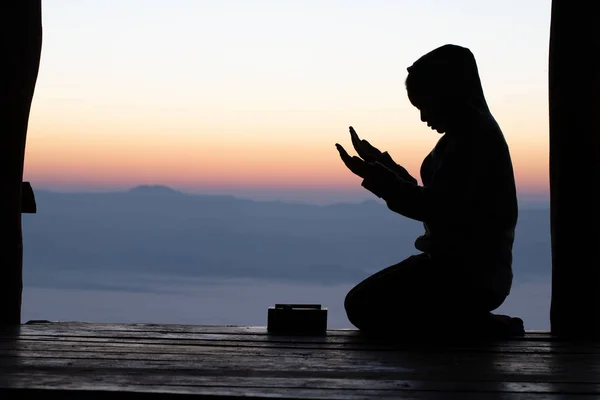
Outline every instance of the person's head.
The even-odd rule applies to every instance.
[[[421,120],[440,133],[444,133],[452,126],[460,123],[459,119],[464,118],[466,111],[474,108],[480,111],[488,111],[480,81],[477,67],[474,56],[469,49],[454,45],[445,45],[430,52],[418,59],[408,70],[408,75],[406,79],[406,88],[409,99],[414,106],[420,110]]]

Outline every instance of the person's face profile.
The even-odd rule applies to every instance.
[[[420,118],[422,122],[426,123],[428,127],[440,133],[445,133],[446,129],[445,125],[447,119],[444,115],[443,108],[435,98],[430,96],[422,96],[408,95],[411,102],[420,112]]]
[[[437,131],[439,133],[444,133],[445,131],[444,125],[440,118],[436,117],[436,115],[430,111],[424,108],[420,110],[421,121],[427,124],[427,126],[433,130]]]

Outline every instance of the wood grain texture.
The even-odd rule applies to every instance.
[[[67,398],[110,398],[126,395],[130,398],[172,398],[194,396],[201,398],[241,398],[247,396],[262,398],[352,399],[381,398],[434,399],[440,398],[507,399],[599,398],[600,394],[600,346],[595,343],[557,341],[546,333],[529,333],[523,338],[475,343],[464,341],[451,343],[426,342],[398,343],[369,341],[357,332],[350,330],[330,330],[326,336],[289,336],[269,335],[264,327],[234,327],[134,324],[46,323],[0,329],[0,396],[18,396],[22,398],[43,398],[52,394]]]

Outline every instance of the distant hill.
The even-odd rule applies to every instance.
[[[371,200],[358,204],[338,204],[325,206],[279,202],[261,202],[226,196],[185,194],[164,186],[140,186],[127,191],[107,193],[60,193],[36,191],[38,214],[24,216],[24,254],[26,283],[37,285],[94,285],[101,278],[111,277],[112,286],[119,279],[124,286],[127,280],[140,274],[199,277],[255,278],[328,284],[359,281],[374,271],[397,262],[418,251],[413,248],[414,239],[423,232],[421,224],[393,213],[380,203]],[[516,279],[525,279],[529,276],[548,276],[550,271],[550,245],[548,211],[546,206],[521,209],[514,254]]]

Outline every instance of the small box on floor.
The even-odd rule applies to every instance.
[[[269,333],[312,335],[325,335],[327,328],[327,308],[323,308],[320,304],[276,304],[275,306],[268,309],[268,318],[267,329]]]

